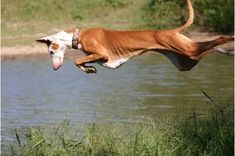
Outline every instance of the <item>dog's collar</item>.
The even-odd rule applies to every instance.
[[[80,34],[80,30],[79,29],[75,29],[73,34],[72,41],[72,48],[75,49],[81,49],[82,48],[81,44],[79,40]]]
[[[74,35],[73,37],[72,40],[72,48],[74,49],[78,49],[78,37],[77,39]]]

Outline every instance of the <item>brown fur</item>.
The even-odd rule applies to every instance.
[[[123,58],[130,58],[130,57],[142,54],[148,51],[155,51],[159,52],[169,58],[176,67],[181,71],[187,71],[193,68],[197,64],[200,59],[209,53],[212,52],[214,47],[225,43],[234,40],[234,38],[230,36],[223,36],[214,40],[206,42],[196,42],[181,33],[184,29],[190,26],[193,22],[194,15],[192,6],[190,0],[186,0],[187,6],[189,10],[189,16],[188,20],[184,25],[179,28],[171,30],[162,30],[154,31],[156,30],[142,31],[122,31],[108,30],[99,28],[89,29],[84,29],[80,30],[79,42],[82,46],[83,50],[89,55],[81,59],[77,59],[75,63],[77,66],[86,68],[85,63],[94,62],[109,62],[117,60]],[[95,68],[90,66],[88,71],[92,72],[96,72]]]
[[[190,70],[198,63],[201,58],[214,51],[214,47],[234,40],[234,36],[222,36],[216,39],[210,41],[204,42],[198,42],[194,41],[180,32],[182,32],[193,23],[194,13],[192,5],[190,0],[185,0],[189,11],[189,17],[185,24],[178,28],[170,30],[153,30],[131,31],[121,31],[109,30],[100,28],[86,29],[75,29],[67,30],[64,32],[73,35],[71,48],[81,48],[88,55],[82,58],[76,59],[75,63],[79,68],[88,73],[95,73],[96,69],[91,66],[86,66],[86,63],[100,63],[104,66],[111,68],[116,68],[132,57],[142,54],[149,51],[155,51],[160,53],[164,55],[175,65],[178,70],[182,71],[186,71]],[[43,39],[36,40],[42,43],[46,43],[48,46],[54,43],[46,38],[41,38]],[[52,49],[57,49],[60,45],[52,45]]]
[[[52,43],[52,48],[55,50],[59,48],[59,45],[55,43]]]

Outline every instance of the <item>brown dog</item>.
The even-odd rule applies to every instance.
[[[38,40],[39,42],[48,44],[49,52],[53,59],[53,67],[56,71],[62,65],[65,49],[70,48],[79,49],[85,52],[87,56],[76,60],[75,63],[80,69],[87,73],[96,73],[96,69],[92,66],[86,66],[86,63],[98,63],[109,68],[117,68],[133,56],[137,56],[149,51],[156,51],[168,57],[175,66],[181,71],[187,71],[193,68],[197,64],[200,59],[210,52],[214,51],[214,47],[234,40],[234,37],[230,36],[222,36],[214,40],[206,42],[196,42],[180,33],[183,31],[193,23],[194,14],[192,5],[190,0],[186,0],[187,6],[189,10],[189,17],[186,23],[179,28],[171,30],[162,30],[154,31],[156,30],[136,31],[122,31],[108,30],[99,28],[89,29],[75,29],[67,31],[62,31],[54,35],[44,37]]]

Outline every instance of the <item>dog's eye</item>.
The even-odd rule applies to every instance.
[[[50,51],[50,55],[53,55],[55,53],[52,51]]]

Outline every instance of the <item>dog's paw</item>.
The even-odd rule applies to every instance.
[[[97,73],[97,71],[95,67],[91,66],[86,66],[85,68],[85,72],[88,73]]]
[[[77,67],[78,67],[83,71],[87,73],[97,73],[97,71],[95,67],[91,66],[77,65]]]
[[[221,53],[225,55],[232,56],[234,56],[234,50],[230,49],[232,50],[229,50],[217,47],[216,49],[215,47],[215,51]]]

